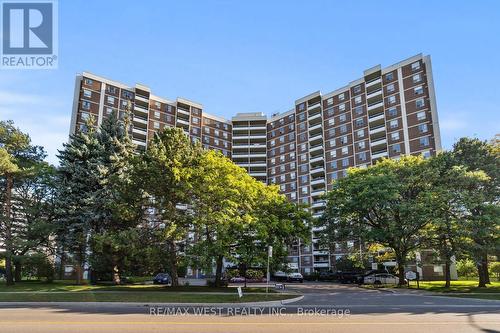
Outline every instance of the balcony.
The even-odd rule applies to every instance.
[[[383,137],[375,140],[372,140],[370,144],[371,147],[377,147],[375,146],[385,145],[387,142],[386,138]]]
[[[324,170],[325,171],[323,166],[319,167],[316,168],[312,169],[311,169],[310,173],[312,174],[310,175],[317,174],[324,174]]]
[[[326,202],[323,200],[319,200],[315,202],[314,201],[312,205],[311,204],[311,208],[322,208],[326,206]]]
[[[313,187],[313,185],[324,184],[325,180],[323,177],[319,177],[321,178],[313,178],[310,183]]]
[[[310,115],[308,118],[309,122],[311,122],[317,119],[321,119],[322,115],[321,116],[321,112],[319,112],[313,115]]]
[[[190,116],[190,112],[188,110],[184,110],[180,108],[177,109],[178,113],[186,115],[189,117]]]
[[[319,134],[318,134],[309,138],[309,142],[312,144],[314,142],[318,142],[316,141],[321,140],[322,142],[323,137],[321,133]]]
[[[143,129],[135,127],[134,127],[132,131],[134,132],[132,133],[138,133],[136,134],[145,135],[143,136],[147,135],[147,131]]]
[[[311,146],[309,150],[312,154],[312,152],[321,151],[323,150],[323,144],[321,143],[322,144]]]
[[[133,122],[135,122],[147,125],[148,123],[147,118],[145,118],[137,116],[134,115],[133,118]]]
[[[144,147],[146,146],[146,142],[144,141],[134,139],[132,140],[133,144],[141,146],[145,146]]]
[[[326,227],[313,227],[312,229],[313,233],[315,231],[321,231]],[[312,217],[317,219],[318,218],[319,218],[324,214],[320,213],[315,213],[317,214],[313,214]],[[318,230],[315,230],[316,229]]]
[[[313,164],[317,162],[321,162],[325,160],[324,159],[323,155],[321,155],[317,157],[311,158],[309,162],[311,163],[309,164]]]
[[[374,153],[372,153],[372,160],[379,159],[377,158],[387,157],[388,155],[388,154],[387,150],[382,150],[384,151],[378,151]]]
[[[134,107],[134,111],[137,111],[145,114],[148,115],[149,113],[148,109],[137,104],[135,104]]]
[[[184,125],[189,126],[189,122],[178,118],[177,121],[178,124],[180,124]]]
[[[383,132],[385,132],[386,128],[385,129],[385,125],[381,125],[381,126],[376,127],[372,129],[370,129],[369,134],[371,135]]]
[[[141,101],[145,103],[149,103],[149,99],[140,95],[136,94],[135,97],[135,99]]]
[[[309,133],[313,133],[317,131],[317,130],[322,128],[322,123],[318,123],[320,124],[317,124],[313,126],[309,127]]]
[[[369,93],[366,95],[367,99],[368,100],[378,96],[381,96],[382,94],[382,89],[379,89],[374,91],[370,93]]]
[[[368,106],[367,110],[370,111],[375,110],[381,108],[383,108],[384,103],[382,102],[384,101],[380,101],[380,102],[373,103],[368,105]]]
[[[249,172],[250,176],[257,177],[267,177],[267,173],[265,172]]]
[[[325,194],[325,191],[323,190],[319,190],[315,191],[312,191],[311,193],[311,197],[319,197]]]
[[[239,163],[237,162],[238,165],[242,167],[267,167],[267,164],[262,162],[251,163]]]
[[[327,268],[329,267],[329,263],[327,262],[314,262],[313,266],[319,268]]]
[[[384,120],[385,118],[385,116],[383,112],[381,113],[379,113],[372,115],[369,116],[369,122],[375,122],[380,120]]]
[[[368,88],[378,84],[381,84],[382,81],[380,77],[374,80],[369,81],[365,83],[365,87]]]
[[[320,107],[321,106],[321,102],[319,101],[311,105],[308,105],[307,110],[310,111]]]
[[[329,254],[329,251],[327,250],[314,250],[313,253],[313,255],[321,256],[325,256]]]
[[[237,126],[233,126],[233,132],[236,131],[240,132],[242,131],[257,130],[261,130],[265,131],[267,130],[266,126],[245,126],[241,127]]]

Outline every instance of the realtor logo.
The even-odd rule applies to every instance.
[[[57,68],[57,2],[49,0],[41,1],[33,0],[29,2],[19,1],[3,1],[2,6],[2,51],[1,68],[29,69],[50,68]]]

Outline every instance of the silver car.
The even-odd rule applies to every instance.
[[[382,285],[383,284],[398,284],[399,282],[399,278],[393,275],[385,273],[381,273],[383,274],[374,274],[364,277],[364,281],[363,279],[364,284]]]

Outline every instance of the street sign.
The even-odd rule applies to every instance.
[[[242,287],[241,289],[241,287],[237,287],[237,291],[238,291],[239,298],[243,297]]]
[[[405,273],[405,276],[407,280],[415,280],[417,278],[417,274],[416,273],[412,271],[409,271]]]

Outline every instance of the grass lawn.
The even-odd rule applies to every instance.
[[[485,294],[500,294],[500,282],[496,282],[492,281],[490,285],[485,288],[477,288],[478,281],[470,280],[461,280],[457,281],[451,281],[451,285],[450,288],[444,288],[445,281],[420,281],[419,285],[421,289],[434,292],[453,293],[470,293],[474,294],[478,293]],[[411,288],[416,288],[416,282],[411,282]]]
[[[54,291],[61,292],[65,291],[70,292],[103,291],[121,291],[160,292],[213,292],[236,293],[236,289],[233,287],[222,287],[218,288],[205,286],[180,286],[176,287],[148,284],[132,284],[116,286],[107,284],[99,285],[91,285],[89,284],[77,285],[72,281],[62,280],[51,283],[36,281],[24,281],[11,286],[6,286],[5,283],[0,283],[0,293],[5,292],[49,292]],[[250,293],[254,292],[265,292],[265,287],[249,287],[247,288],[242,288],[244,292]],[[270,288],[268,292],[276,292]]]
[[[265,292],[265,288],[243,288],[244,296],[239,299],[236,288],[231,287],[221,288],[213,288],[202,286],[184,286],[174,287],[154,285],[125,285],[121,286],[99,285],[76,285],[71,281],[56,281],[52,283],[33,281],[26,281],[7,287],[4,283],[0,285],[0,302],[108,302],[129,302],[152,303],[229,303],[269,301],[281,300],[295,297],[295,295],[277,293],[273,290],[269,290],[269,295],[259,293]]]

